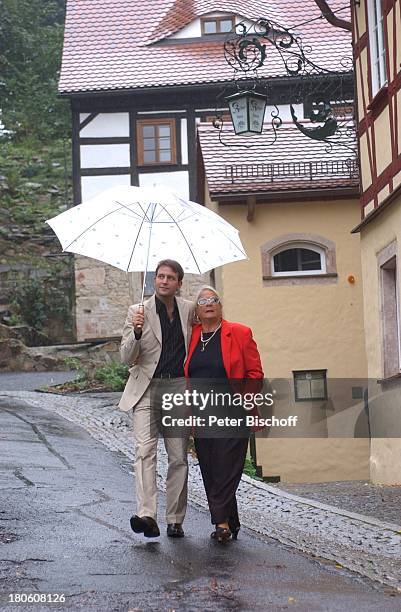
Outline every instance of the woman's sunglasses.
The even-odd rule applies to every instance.
[[[200,305],[205,305],[216,304],[220,303],[220,299],[216,296],[212,296],[207,298],[202,298],[198,299],[197,304]]]

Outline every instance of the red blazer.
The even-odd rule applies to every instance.
[[[233,379],[243,379],[247,378],[262,379],[264,375],[259,354],[256,343],[253,338],[251,329],[244,325],[227,321],[223,319],[221,329],[221,343],[223,362],[228,378]],[[188,377],[188,373],[189,363],[196,346],[198,344],[201,332],[201,324],[193,325],[192,335],[188,351],[188,356],[184,366],[185,376]]]

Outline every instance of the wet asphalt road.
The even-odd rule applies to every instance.
[[[24,373],[20,372],[0,372],[0,390],[9,390],[11,391],[16,389],[26,391],[33,391],[48,385],[50,386],[63,383],[67,381],[72,380],[78,376],[77,371],[58,371],[48,372],[28,372]]]
[[[304,611],[385,610],[401,610],[401,598],[390,591],[331,564],[307,557],[272,540],[257,539],[251,533],[241,532],[239,540],[222,546],[209,539],[211,528],[207,514],[193,507],[189,508],[185,525],[187,536],[182,540],[171,540],[164,535],[164,497],[160,494],[160,524],[163,536],[156,540],[147,540],[130,532],[129,518],[134,511],[132,468],[124,456],[109,451],[80,428],[49,412],[31,407],[23,401],[2,397],[0,393],[0,610],[84,610],[109,611],[148,610],[300,610]],[[62,604],[28,604],[24,606],[8,603],[11,593],[64,594],[67,600]]]

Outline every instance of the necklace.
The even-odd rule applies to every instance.
[[[220,323],[216,329],[214,330],[212,334],[208,339],[204,340],[203,335],[203,331],[201,331],[201,337],[200,337],[202,345],[201,350],[203,353],[209,342],[210,342],[217,332],[221,327],[221,321]],[[211,332],[206,332],[209,333]]]

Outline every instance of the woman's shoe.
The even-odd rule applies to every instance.
[[[240,530],[240,526],[231,524],[229,520],[229,524],[230,530],[232,534],[232,538],[233,540],[237,540],[238,538],[238,534]]]
[[[210,534],[212,539],[216,539],[219,543],[223,543],[231,538],[232,534],[231,529],[227,528],[216,526],[216,530]]]

